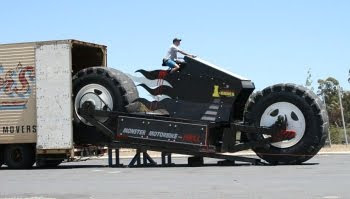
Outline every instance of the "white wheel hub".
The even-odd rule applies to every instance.
[[[95,107],[95,110],[106,110],[112,111],[113,109],[113,99],[110,93],[104,86],[97,84],[89,84],[80,89],[75,98],[74,106],[75,108],[75,112],[77,116],[85,125],[93,126],[78,114],[78,108],[81,108],[84,102],[89,101],[93,103]],[[108,117],[96,117],[97,120],[103,123],[108,120]]]
[[[264,126],[268,127],[274,124],[276,121],[279,115],[288,117],[287,118],[287,130],[292,130],[296,132],[296,135],[294,139],[279,142],[275,143],[272,143],[271,145],[278,148],[286,148],[291,147],[295,145],[301,140],[304,135],[306,126],[305,118],[303,114],[299,108],[293,104],[288,102],[276,102],[278,103],[271,104],[264,112],[261,117],[260,124],[260,126]],[[267,135],[262,135],[266,138],[270,136]]]

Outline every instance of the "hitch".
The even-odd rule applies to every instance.
[[[98,113],[102,111],[99,111],[95,110],[95,106],[92,102],[88,101],[87,101],[82,104],[82,108],[80,108],[78,109],[78,113],[91,124],[98,128],[99,129],[101,133],[112,140],[114,139],[114,132],[109,128],[95,118],[95,116],[98,116]],[[105,111],[102,112],[105,113]]]

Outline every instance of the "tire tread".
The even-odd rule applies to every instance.
[[[252,115],[254,115],[253,111],[254,107],[258,104],[260,100],[266,97],[272,93],[285,92],[293,93],[298,96],[305,100],[306,103],[310,106],[313,113],[316,119],[317,128],[319,132],[315,138],[314,136],[313,144],[307,146],[303,146],[302,150],[308,154],[299,154],[295,156],[286,155],[281,163],[281,157],[276,155],[271,155],[263,154],[261,149],[253,149],[257,154],[258,156],[272,164],[299,164],[306,161],[316,154],[324,145],[327,137],[328,131],[328,116],[325,107],[319,97],[310,90],[303,86],[287,83],[289,84],[277,84],[266,88],[261,92],[257,92],[252,94],[247,104],[244,119],[246,123],[252,124],[254,121]],[[255,138],[249,138],[252,139],[257,139]]]

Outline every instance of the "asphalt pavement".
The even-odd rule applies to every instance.
[[[175,167],[127,168],[108,168],[106,159],[98,159],[79,162],[64,163],[55,169],[8,170],[5,166],[0,169],[0,199],[8,198],[25,199],[68,199],[76,198],[80,199],[115,198],[159,198],[163,199],[170,198],[204,198],[218,199],[222,198],[257,199],[289,199],[302,198],[311,199],[315,198],[326,199],[350,198],[350,158],[349,154],[337,155],[318,155],[303,165],[277,166],[256,166],[241,164],[237,166],[216,166],[188,167],[184,165]],[[186,156],[172,159],[177,163],[184,164],[188,161]],[[214,164],[218,160],[206,159],[206,163]],[[125,165],[131,159],[123,159],[122,161]]]

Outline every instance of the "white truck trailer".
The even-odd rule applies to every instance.
[[[10,168],[30,168],[37,160],[37,164],[46,165],[57,165],[63,160],[70,156],[74,147],[73,136],[73,106],[71,102],[72,98],[72,76],[77,72],[85,68],[96,66],[106,67],[107,61],[106,46],[89,43],[75,40],[61,40],[57,41],[51,41],[9,44],[0,44],[0,165],[5,164]]]

